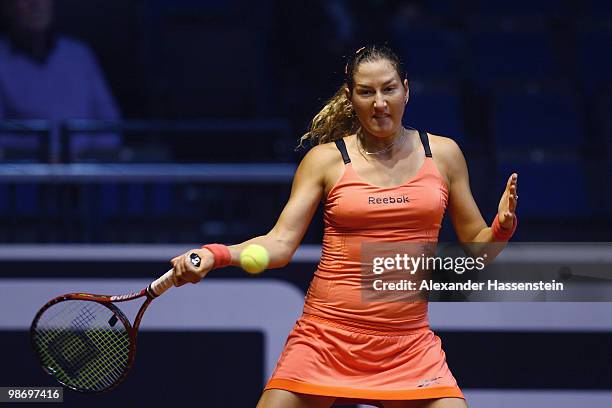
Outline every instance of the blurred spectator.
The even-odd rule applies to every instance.
[[[58,161],[60,150],[60,125],[63,120],[71,118],[115,120],[119,118],[119,110],[105,80],[94,54],[86,44],[56,33],[54,25],[54,0],[2,0],[2,12],[8,32],[6,37],[0,37],[0,119],[48,119],[52,126],[50,145],[53,161]],[[115,134],[99,134],[95,135],[76,135],[72,138],[70,148],[74,156],[88,156],[116,151],[120,146],[120,136]],[[0,146],[5,149],[32,149],[36,147],[35,138],[24,135],[7,135],[0,138]]]

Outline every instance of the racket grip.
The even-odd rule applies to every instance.
[[[159,296],[171,287],[174,286],[174,282],[173,277],[174,270],[170,268],[170,270],[150,284],[149,289],[150,293],[155,297]]]

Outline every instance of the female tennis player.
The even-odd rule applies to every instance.
[[[466,163],[458,145],[451,139],[403,127],[402,118],[409,95],[408,82],[398,57],[387,47],[369,46],[357,51],[346,64],[346,82],[313,119],[310,130],[300,140],[316,144],[305,156],[296,172],[290,197],[275,226],[267,234],[233,246],[214,244],[191,250],[172,260],[177,285],[199,282],[211,269],[239,263],[239,252],[249,244],[260,244],[269,251],[271,268],[283,267],[291,260],[319,204],[323,200],[325,226],[321,259],[307,294],[303,313],[289,335],[283,352],[258,404],[258,408],[308,408],[329,407],[336,403],[363,403],[387,408],[396,407],[456,408],[467,406],[455,379],[448,368],[439,338],[429,329],[426,302],[362,302],[360,294],[360,249],[363,242],[437,242],[444,211],[447,207],[460,242],[503,242],[508,240],[516,229],[517,174],[510,175],[498,207],[498,213],[490,228],[484,221],[471,194]],[[202,257],[202,265],[196,269],[187,257],[194,251]]]

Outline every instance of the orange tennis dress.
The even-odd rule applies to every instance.
[[[324,208],[325,226],[321,258],[305,299],[303,313],[289,335],[283,352],[265,389],[281,389],[299,393],[336,397],[336,403],[365,403],[381,407],[382,400],[405,400],[464,397],[447,365],[440,339],[429,329],[427,302],[362,302],[361,285],[361,245],[367,242],[436,242],[448,200],[448,191],[444,180],[433,161],[426,132],[419,132],[426,156],[423,165],[415,176],[401,185],[393,187],[380,187],[366,183],[354,171],[343,139],[336,142],[345,163],[344,174],[329,193]]]

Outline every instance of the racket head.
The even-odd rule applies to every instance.
[[[99,393],[111,390],[123,381],[131,369],[134,360],[136,347],[136,334],[124,313],[110,301],[110,297],[84,294],[67,294],[51,300],[40,309],[33,320],[30,330],[31,344],[45,372],[52,376],[63,385],[73,390],[86,393]]]

